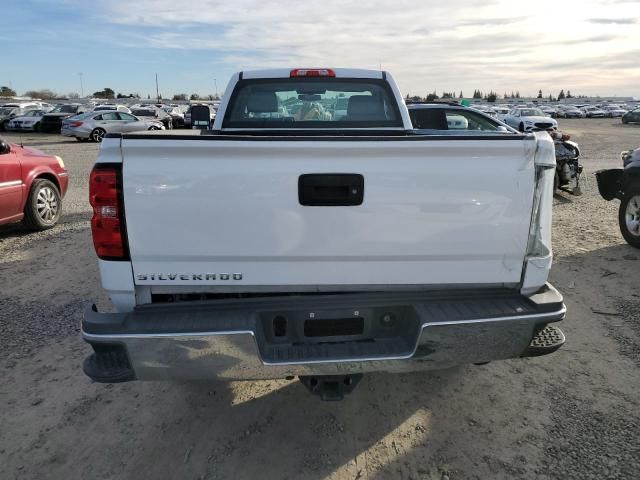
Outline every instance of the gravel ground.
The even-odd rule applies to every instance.
[[[619,151],[640,145],[640,129],[612,120],[560,120],[561,125],[582,146],[585,171],[582,196],[557,195],[554,204],[554,264],[550,280],[564,293],[569,312],[562,325],[568,343],[554,355],[418,374],[366,376],[355,391],[341,403],[323,403],[306,393],[300,383],[287,381],[237,382],[94,384],[81,373],[80,364],[90,350],[79,338],[78,327],[83,307],[94,300],[104,309],[110,305],[101,290],[88,225],[87,177],[98,148],[95,144],[81,144],[53,135],[23,134],[23,143],[63,157],[69,169],[71,182],[62,223],[50,232],[26,233],[18,225],[0,228],[0,479],[82,478],[304,479],[511,479],[515,478],[590,479],[638,478],[640,470],[640,291],[640,252],[626,245],[617,229],[617,201],[607,203],[598,196],[593,171],[619,165]],[[5,134],[9,141],[19,141],[19,134]]]

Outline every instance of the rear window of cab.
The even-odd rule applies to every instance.
[[[327,129],[338,128],[382,128],[403,127],[399,109],[387,82],[380,79],[298,78],[240,80],[237,84],[230,99],[223,123],[222,128],[288,129],[293,128]]]

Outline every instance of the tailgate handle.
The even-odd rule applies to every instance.
[[[299,177],[298,185],[299,203],[305,206],[346,206],[361,205],[363,202],[364,186],[364,179],[362,175],[358,174],[304,174]]]

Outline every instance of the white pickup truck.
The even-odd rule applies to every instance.
[[[436,129],[415,130],[394,79],[387,72],[349,69],[278,69],[239,72],[229,82],[212,130],[185,134],[110,134],[104,140],[90,178],[90,200],[93,207],[92,232],[102,280],[116,311],[102,314],[95,306],[85,311],[81,334],[95,351],[84,363],[85,374],[99,382],[165,379],[256,379],[300,377],[309,389],[327,399],[338,399],[355,386],[362,373],[415,371],[551,353],[565,341],[561,331],[552,325],[566,315],[562,297],[546,280],[552,263],[550,230],[555,159],[553,142],[545,132],[523,134],[490,122],[473,122],[474,130],[447,131],[446,117],[435,121]],[[341,115],[332,115],[339,103]]]

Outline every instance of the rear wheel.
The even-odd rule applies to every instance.
[[[79,142],[86,142],[90,139],[86,138],[75,137],[75,139]]]
[[[101,142],[105,136],[106,132],[103,128],[97,128],[92,131],[90,135],[91,139],[95,142]]]
[[[619,226],[622,234],[627,243],[636,248],[640,248],[640,185],[636,185],[627,191],[621,201],[619,211]]]
[[[29,229],[36,230],[44,230],[53,227],[59,220],[62,210],[62,206],[60,194],[55,184],[49,180],[43,179],[35,179],[31,188],[24,212],[24,223]]]
[[[525,131],[524,126],[524,125],[522,122],[520,123],[518,128],[520,132],[524,132]]]
[[[40,124],[39,122],[35,124],[33,128],[34,132],[40,132]]]
[[[147,129],[151,131],[160,130],[160,128],[156,126],[152,126]]]

